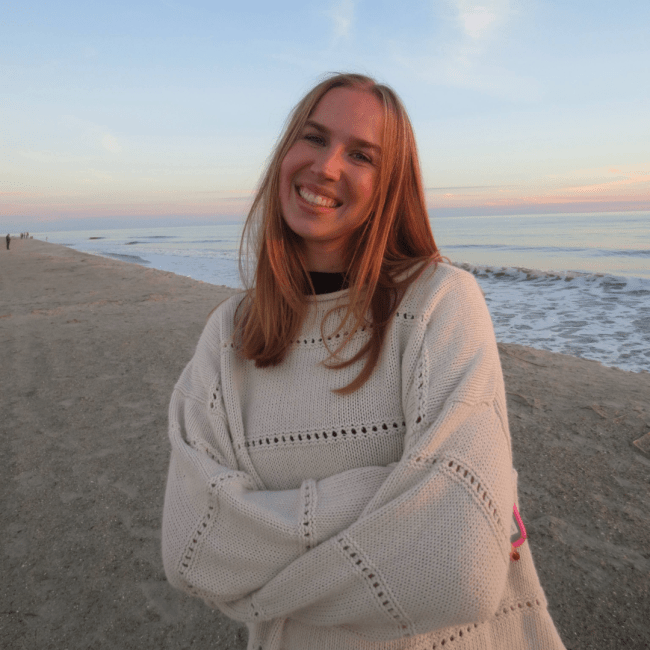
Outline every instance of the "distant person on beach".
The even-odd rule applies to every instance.
[[[520,519],[502,372],[492,324],[481,290],[472,275],[444,261],[431,233],[413,130],[404,107],[392,89],[360,74],[336,74],[319,83],[297,104],[271,158],[246,221],[239,257],[247,290],[221,303],[211,314],[193,356],[174,389],[169,410],[171,457],[163,514],[162,553],[168,582],[249,626],[249,650],[476,648],[563,650],[563,645],[550,617]],[[253,273],[246,277],[248,254],[254,262]]]
[[[6,236],[6,244],[7,250],[10,250],[10,244],[11,238],[9,232]]]

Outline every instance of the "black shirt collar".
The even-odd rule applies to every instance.
[[[333,293],[349,287],[345,277],[345,273],[341,272],[330,273],[326,272],[309,272],[314,288],[316,296],[328,293]]]

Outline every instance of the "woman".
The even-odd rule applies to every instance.
[[[192,359],[175,387],[170,406],[171,461],[163,516],[163,559],[169,582],[249,626],[249,649],[401,649],[430,648],[562,649],[526,544],[517,562],[511,559],[511,523],[516,491],[502,374],[491,321],[481,292],[472,275],[442,262],[430,229],[413,133],[405,110],[393,90],[361,75],[333,75],[315,87],[295,108],[266,170],[245,226],[245,240],[256,257],[250,289],[222,303],[211,315]]]

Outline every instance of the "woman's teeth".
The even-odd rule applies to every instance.
[[[298,191],[301,197],[310,204],[319,206],[324,207],[335,207],[339,204],[335,201],[324,197],[319,195],[313,194],[305,189],[299,186]]]

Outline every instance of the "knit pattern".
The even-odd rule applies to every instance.
[[[332,393],[356,377],[364,361],[334,372],[324,367],[329,347],[336,346],[336,314],[327,321],[324,337],[319,327],[327,311],[346,302],[348,290],[311,297],[309,316],[282,365],[260,369],[240,356],[233,343],[233,317],[242,295],[235,296],[215,310],[173,392],[169,412],[172,451],[163,518],[163,561],[169,582],[249,626],[249,650],[339,649],[402,650],[442,648],[454,650],[560,650],[564,647],[551,620],[527,544],[521,546],[519,562],[510,562],[510,527],[516,491],[502,373],[491,321],[480,289],[470,274],[443,263],[427,269],[410,287],[389,327],[380,360],[369,381],[351,396]],[[343,354],[351,356],[368,340],[366,328],[357,331]]]

